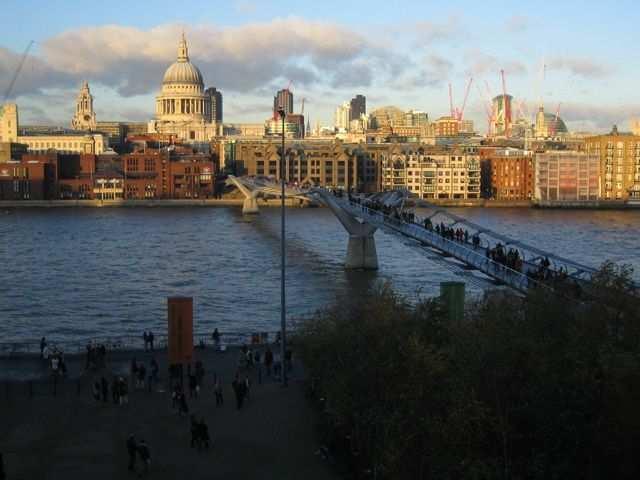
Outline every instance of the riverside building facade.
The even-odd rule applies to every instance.
[[[602,183],[602,200],[629,200],[640,201],[640,135],[619,134],[615,126],[611,133],[607,135],[589,137],[585,139],[585,152],[599,157],[599,166]]]
[[[581,202],[596,201],[600,199],[600,159],[598,155],[580,152],[551,151],[536,154],[535,163],[535,199],[544,202]]]

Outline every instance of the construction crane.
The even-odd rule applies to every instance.
[[[497,114],[496,110],[496,106],[493,101],[493,96],[488,82],[485,78],[485,97],[487,104],[488,128],[488,136],[492,136],[495,132],[494,131],[494,126],[496,119]],[[478,88],[481,94],[482,94],[481,90],[478,86]]]
[[[10,96],[17,79],[23,67],[27,57],[28,53],[32,46],[35,42],[31,40],[25,50],[16,69],[12,78],[4,94],[3,102],[7,100]]]
[[[499,71],[501,75],[503,94],[503,111],[504,131],[506,138],[510,137],[511,121],[511,104],[507,99],[505,74],[504,70]]]
[[[552,126],[551,127],[550,136],[554,136],[557,134],[558,130],[559,114],[560,114],[561,102],[559,102],[557,107],[556,112],[555,118]]]
[[[464,112],[466,107],[471,86],[473,81],[473,77],[470,77],[468,82],[467,85],[464,97],[463,103],[461,109],[457,110],[457,115],[456,116],[457,120],[461,121],[463,120]]]
[[[448,85],[449,96],[450,110],[450,116],[453,118],[455,118],[455,113],[453,105],[453,98],[452,89],[452,85],[450,82]]]

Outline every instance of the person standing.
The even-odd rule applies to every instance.
[[[268,347],[267,346],[267,350],[265,353],[264,360],[267,376],[270,376],[271,374],[273,362],[274,359],[272,350]]]
[[[152,357],[150,364],[151,368],[151,373],[152,379],[154,383],[157,383],[158,379],[159,366],[155,358],[156,357]]]
[[[105,404],[108,400],[108,383],[104,376],[103,376],[100,381],[101,385],[102,400]]]
[[[126,445],[129,459],[128,464],[128,471],[135,471],[135,466],[138,448],[138,445],[133,434],[130,434],[127,440]]]
[[[150,349],[153,353],[154,349],[154,335],[152,331],[149,331],[147,336],[150,348]]]
[[[119,404],[119,390],[117,377],[114,376],[112,380],[111,386],[112,396],[112,400],[115,405]]]
[[[214,342],[215,349],[216,351],[219,350],[220,342],[220,334],[217,328],[215,328],[213,333],[212,335],[212,339]]]
[[[45,337],[44,336],[41,338],[40,345],[40,355],[41,359],[44,358],[44,350],[47,344],[46,341]]]
[[[137,450],[143,465],[143,470],[139,476],[148,474],[150,467],[151,463],[151,459],[150,450],[144,439],[141,439]]]
[[[128,387],[127,383],[123,377],[119,377],[119,393],[120,405],[123,405],[128,404]]]
[[[216,403],[216,407],[221,406],[223,406],[224,402],[223,395],[222,386],[220,381],[219,378],[216,378],[214,386],[214,390]]]
[[[144,344],[144,348],[145,352],[148,351],[148,346],[149,340],[148,335],[146,331],[144,331],[142,336],[143,338]]]

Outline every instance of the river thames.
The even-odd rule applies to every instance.
[[[146,328],[162,334],[166,329],[166,296],[193,296],[195,331],[210,332],[217,326],[221,331],[259,331],[279,328],[280,287],[279,209],[263,208],[260,215],[247,220],[237,208],[132,208],[68,209],[21,209],[0,213],[0,263],[0,341],[9,342],[38,339],[42,335],[62,340],[142,334]],[[394,235],[375,233],[380,267],[378,272],[347,272],[343,267],[347,241],[346,232],[328,209],[288,209],[288,253],[287,300],[289,317],[303,317],[327,306],[340,296],[356,298],[377,284],[390,281],[395,289],[412,299],[438,294],[440,281],[467,278],[428,258],[423,250]],[[635,278],[640,280],[640,211],[578,211],[573,210],[495,209],[449,209],[475,222],[538,247],[595,267],[607,259],[635,266]],[[468,286],[471,296],[481,294],[490,284],[474,281]]]

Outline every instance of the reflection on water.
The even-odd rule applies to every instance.
[[[279,323],[280,247],[279,210],[264,208],[259,216],[247,220],[236,208],[164,208],[160,209],[88,209],[22,210],[0,217],[1,248],[0,333],[4,341],[44,336],[75,337],[139,334],[146,328],[165,331],[167,295],[193,295],[197,330],[208,332],[216,326],[224,331],[275,329]],[[412,298],[437,294],[439,282],[454,279],[470,280],[458,270],[452,272],[417,245],[379,231],[376,236],[380,267],[378,272],[346,272],[343,267],[347,235],[328,209],[292,209],[287,212],[287,303],[290,316],[303,316],[330,305],[336,297],[357,298],[379,282],[391,281],[397,290]],[[640,271],[640,211],[548,211],[524,209],[462,209],[451,211],[490,228],[595,267],[606,259],[633,264]],[[487,284],[475,281],[469,284],[471,293],[480,293]]]

